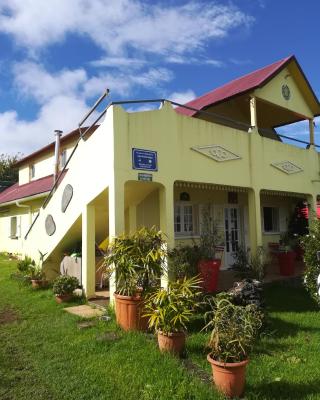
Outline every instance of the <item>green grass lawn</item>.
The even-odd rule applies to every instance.
[[[188,338],[187,356],[186,360],[178,360],[168,355],[159,354],[154,337],[138,333],[125,333],[117,329],[114,322],[96,322],[95,326],[80,330],[77,325],[80,319],[62,311],[63,305],[56,305],[51,290],[34,291],[9,278],[15,268],[15,263],[0,255],[0,400],[7,400],[59,400],[98,400],[102,399],[127,400],[167,400],[176,399],[201,400],[220,399],[209,381],[210,367],[206,360],[206,333],[197,333],[196,320]],[[303,289],[275,285],[266,288],[266,296],[270,314],[270,334],[264,337],[251,357],[247,377],[246,399],[320,399],[320,314]]]

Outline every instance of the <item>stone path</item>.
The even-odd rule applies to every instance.
[[[83,318],[91,318],[98,317],[102,315],[103,315],[103,311],[101,309],[93,308],[88,305],[79,305],[81,306],[67,307],[63,310],[71,314],[76,315]]]

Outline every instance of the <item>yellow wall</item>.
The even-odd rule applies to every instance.
[[[34,180],[54,174],[54,150],[49,153],[44,154],[40,155],[31,161],[26,165],[22,165],[19,169],[19,184],[21,185],[30,182],[30,180]],[[75,141],[74,142],[61,146],[61,154],[65,149],[67,153],[67,158],[69,157],[74,147]],[[35,166],[35,177],[31,179],[30,176],[30,168],[31,164]]]
[[[280,72],[268,83],[263,87],[255,90],[254,94],[258,97],[272,103],[295,112],[300,115],[304,116],[307,118],[313,118],[313,114],[310,108],[304,98],[303,94],[296,84],[294,77],[290,70],[287,67]],[[289,100],[285,100],[282,94],[282,86],[287,84],[290,89],[291,96]]]

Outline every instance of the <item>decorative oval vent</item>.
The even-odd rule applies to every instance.
[[[51,236],[55,233],[56,229],[56,226],[53,218],[52,215],[49,214],[46,218],[45,222],[45,226],[46,232],[49,236]]]
[[[69,204],[70,203],[73,196],[73,187],[69,184],[67,184],[64,190],[62,197],[61,207],[61,211],[64,213],[66,210]]]

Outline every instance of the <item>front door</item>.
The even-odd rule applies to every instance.
[[[239,211],[238,207],[225,207],[224,213],[225,239],[225,258],[226,266],[232,266],[234,262],[234,252],[236,252],[240,244],[240,222]]]

